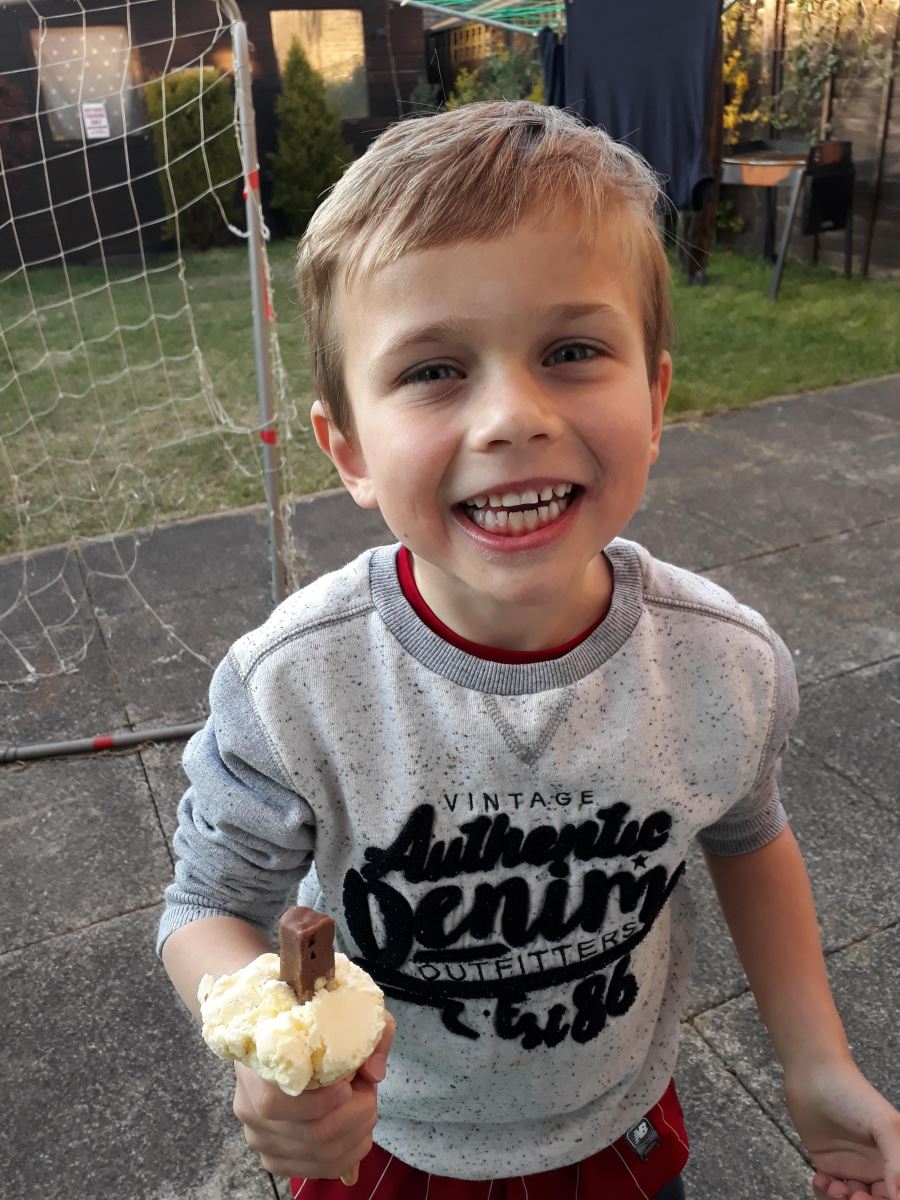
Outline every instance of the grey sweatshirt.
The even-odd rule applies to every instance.
[[[703,578],[654,559],[642,547],[618,538],[604,551],[615,572],[611,611],[574,650],[555,660],[513,665],[484,661],[444,641],[419,619],[399,588],[395,546],[374,549],[288,598],[263,626],[237,641],[213,677],[210,720],[187,746],[183,762],[191,783],[180,804],[175,882],[167,889],[159,942],[183,924],[212,915],[236,915],[270,932],[280,911],[298,900],[336,919],[336,945],[377,979],[399,1026],[379,1098],[378,1144],[428,1173],[475,1179],[534,1173],[580,1160],[616,1140],[662,1096],[676,1064],[680,1016],[691,963],[694,919],[683,865],[694,837],[712,854],[735,855],[759,849],[780,833],[787,821],[777,793],[781,753],[798,708],[791,655],[761,617]]]

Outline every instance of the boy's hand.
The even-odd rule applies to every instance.
[[[900,1114],[865,1078],[853,1062],[848,1060],[837,1064],[826,1064],[785,1077],[785,1095],[790,1115],[816,1169],[812,1185],[816,1200],[861,1200],[872,1197],[900,1200]]]
[[[285,1094],[276,1086],[261,1079],[241,1063],[235,1063],[236,1081],[234,1112],[243,1125],[246,1142],[259,1154],[262,1166],[275,1176],[334,1179],[350,1174],[372,1147],[371,1135],[377,1119],[377,1084],[385,1076],[387,1055],[395,1030],[394,1018],[387,1014],[387,1025],[378,1046],[352,1079],[307,1092],[295,1097]]]

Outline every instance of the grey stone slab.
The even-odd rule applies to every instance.
[[[848,533],[711,571],[708,576],[764,615],[792,650],[800,683],[808,683],[900,655],[900,532],[900,519]]]
[[[878,411],[845,410],[830,393],[793,397],[670,427],[664,433],[659,464],[652,471],[648,494],[656,505],[672,503],[765,549],[791,545],[852,527],[860,527],[900,512],[900,454],[896,424]],[[718,562],[732,561],[736,556],[732,548]]]
[[[652,480],[643,503],[621,535],[644,545],[657,559],[670,562],[689,570],[701,572],[724,563],[743,559],[758,551],[758,546],[752,541],[671,500],[657,500]]]
[[[397,540],[387,526],[378,510],[363,509],[357,506],[349,494],[342,488],[312,496],[298,498],[294,506],[291,522],[294,542],[301,556],[301,564],[297,586],[303,586],[320,575],[344,565],[369,547],[393,543]]]
[[[25,556],[13,556],[0,560],[0,684],[13,685],[77,666],[97,628],[75,551],[62,547]]]
[[[713,417],[716,438],[743,449],[745,458],[778,464],[785,463],[814,470],[815,478],[830,470],[831,475],[887,492],[898,477],[898,422],[884,413],[849,406],[833,393],[814,393],[781,400],[773,400]],[[895,495],[893,509],[898,509]]]
[[[75,551],[66,546],[26,555],[15,555],[0,559],[0,609],[3,631],[16,627],[16,617],[29,611],[37,620],[54,625],[64,624],[79,612],[85,601],[85,590]]]
[[[188,599],[150,609],[130,609],[100,617],[112,662],[129,716],[136,728],[202,720],[208,711],[208,688],[216,665],[237,638],[265,621],[273,606],[267,591],[233,589],[216,594],[212,605]]]
[[[811,1196],[812,1171],[792,1144],[697,1034],[685,1027],[675,1076],[692,1151],[684,1175],[688,1200],[743,1200],[751,1195],[773,1200],[791,1200]]]
[[[64,672],[49,657],[39,661],[48,674],[32,682],[0,689],[0,744],[19,746],[88,737],[128,728],[128,721],[98,626],[92,620],[87,624],[75,623],[68,630],[70,647],[78,659],[77,663]]]
[[[165,525],[151,531],[81,545],[80,552],[94,603],[100,613],[115,614],[128,609],[166,605],[187,597],[209,598],[229,589],[268,589],[270,576],[268,529],[264,508],[258,507]]]
[[[0,874],[0,952],[42,941],[50,936],[76,930],[134,908],[158,901],[172,874],[172,864],[138,755],[105,755],[36,761],[22,767],[0,767],[0,809],[3,831],[2,870]]]
[[[897,755],[900,744],[900,660],[895,659],[804,689],[801,700],[801,712],[796,729],[795,739],[812,754],[858,783],[890,810],[900,815],[900,760]]]
[[[0,1200],[64,1196],[68,1200],[220,1200],[274,1200],[270,1180],[249,1148],[231,1111],[231,1067],[212,1057],[172,988],[152,949],[160,910],[155,908],[126,915],[3,957],[0,977],[5,1049],[0,1066],[0,1092],[9,1099],[0,1128]]]
[[[900,424],[900,373],[871,380],[860,381],[821,393],[823,400],[827,403],[836,405],[846,410],[879,414]]]
[[[177,824],[177,807],[189,783],[181,764],[181,760],[187,741],[180,740],[148,744],[139,750],[167,844],[171,846]]]
[[[826,953],[900,921],[900,898],[897,891],[897,849],[900,844],[900,818],[884,812],[878,803],[802,751],[795,750],[788,754],[782,773],[781,790],[786,812],[807,866],[819,920],[820,934]],[[688,878],[697,909],[697,948],[687,1009],[691,1015],[713,1008],[746,991],[748,985],[729,934],[701,853],[696,850],[689,861]]]
[[[897,980],[900,975],[900,926],[894,926],[826,957],[832,991],[845,1027],[855,1061],[866,1078],[896,1107],[900,1107],[900,1083],[895,1066],[900,1059],[900,1026],[897,1021]],[[801,1144],[788,1115],[783,1095],[781,1071],[758,1015],[753,997],[749,993],[695,1018],[694,1024],[724,1064],[800,1149]]]

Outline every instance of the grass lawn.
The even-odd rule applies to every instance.
[[[111,272],[109,289],[101,268],[69,268],[67,284],[61,269],[36,271],[30,276],[31,296],[20,277],[5,277],[0,288],[0,554],[255,503],[263,500],[246,251],[239,246],[188,256],[184,281],[164,257],[146,277],[124,267]],[[765,298],[771,269],[760,260],[719,253],[713,259],[707,288],[690,288],[676,275],[673,296],[678,331],[670,416],[742,406],[765,397],[820,388],[900,370],[900,283],[846,280],[827,271],[789,262],[776,304]],[[280,342],[289,391],[287,490],[299,495],[337,484],[337,477],[305,428],[311,396],[299,305],[291,289],[291,244],[273,243],[270,256]],[[193,353],[192,321],[202,356]],[[68,303],[69,286],[78,303]]]

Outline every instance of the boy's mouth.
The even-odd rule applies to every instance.
[[[520,537],[554,523],[580,495],[583,489],[580,485],[571,483],[557,483],[540,489],[480,495],[460,504],[461,511],[480,528],[499,536]]]

